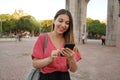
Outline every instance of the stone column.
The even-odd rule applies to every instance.
[[[117,29],[116,32],[117,30],[116,37],[116,41],[117,39],[116,44],[116,46],[120,48],[120,0],[118,0],[118,3],[116,0],[117,4],[116,2],[117,6],[118,14],[119,16],[117,18]]]
[[[66,0],[66,9],[70,10],[71,14],[72,12],[74,27],[74,36],[75,42],[76,44],[81,43],[81,34],[84,34],[82,33],[86,34],[86,12],[87,4],[89,0]]]
[[[119,45],[120,47],[120,41],[119,43],[120,39],[120,32],[119,34],[120,30],[120,27],[119,29],[120,24],[119,9],[119,1],[117,0],[108,0],[108,7],[107,22],[106,37],[106,45],[111,46],[118,46]]]

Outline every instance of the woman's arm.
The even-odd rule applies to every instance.
[[[53,60],[51,56],[43,59],[40,59],[34,58],[32,63],[33,67],[37,68],[41,68],[49,64],[53,61]]]
[[[51,63],[56,59],[59,54],[59,50],[53,50],[51,54],[52,55],[46,58],[42,59],[33,58],[33,63],[32,61],[33,67],[37,68],[41,68],[45,66],[46,66]]]
[[[77,70],[77,66],[76,61],[74,55],[75,57],[75,52],[72,50],[68,48],[64,48],[66,49],[63,49],[62,53],[66,58],[67,56],[67,60],[68,66],[71,72],[75,72]]]
[[[77,66],[76,62],[74,58],[73,59],[71,58],[72,59],[67,59],[69,68],[71,72],[75,72],[77,70]]]

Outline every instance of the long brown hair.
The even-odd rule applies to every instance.
[[[63,33],[63,35],[65,39],[66,42],[69,43],[74,43],[73,30],[73,19],[71,14],[70,11],[69,11],[66,9],[60,9],[56,14],[54,17],[54,22],[58,16],[64,14],[68,15],[69,19],[69,27],[67,31]],[[54,30],[54,26],[55,27],[53,22],[53,26],[52,30]]]

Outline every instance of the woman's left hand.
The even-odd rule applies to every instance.
[[[62,53],[63,56],[67,57],[68,60],[74,59],[74,55],[76,53],[74,51],[68,48],[63,48]]]

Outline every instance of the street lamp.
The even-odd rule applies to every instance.
[[[0,29],[0,33],[2,33],[2,19],[0,19],[1,24]]]

